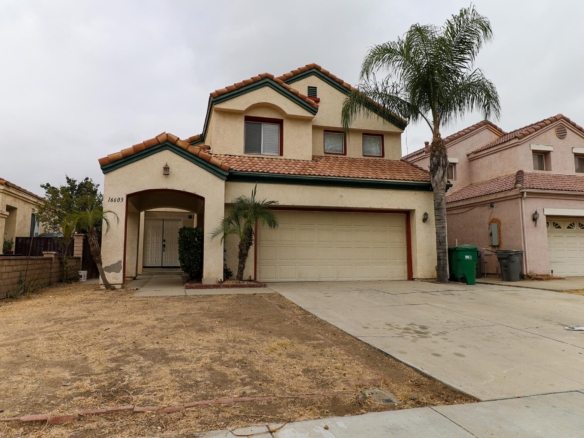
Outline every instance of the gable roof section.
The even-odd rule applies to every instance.
[[[15,190],[21,192],[25,194],[33,197],[40,201],[45,201],[45,199],[25,189],[2,178],[0,178],[0,186],[4,186]]]
[[[286,159],[228,155],[216,155],[222,163],[228,164],[232,172],[243,172],[265,174],[292,175],[303,176],[380,180],[393,181],[430,182],[429,172],[411,164],[396,160],[376,160],[357,158],[322,156],[313,156],[311,160]]]
[[[562,120],[584,135],[584,128],[578,125],[568,118],[561,114],[550,117],[510,132],[500,137],[500,138],[478,148],[468,154],[469,155],[478,153],[515,139],[520,140],[550,125],[555,122]]]
[[[229,167],[207,152],[208,147],[202,146],[192,146],[187,142],[170,133],[164,132],[155,137],[118,152],[99,159],[100,166],[104,174],[130,163],[134,162],[151,155],[161,150],[170,149],[182,156],[209,170],[218,175],[226,176]]]
[[[514,174],[503,176],[482,182],[469,185],[446,195],[447,203],[450,203],[503,192],[515,189],[522,190],[542,190],[557,191],[580,192],[584,193],[584,176],[555,174],[546,172],[525,172],[522,169]]]
[[[275,78],[289,84],[291,84],[312,75],[316,76],[342,93],[346,95],[353,91],[359,91],[346,82],[315,63],[311,63]],[[401,129],[405,129],[408,123],[406,120],[393,113],[388,117],[381,115],[378,109],[379,105],[371,100],[372,106],[368,109],[397,126]]]
[[[448,136],[443,139],[445,145],[455,140],[459,139],[476,131],[481,128],[486,126],[491,128],[497,132],[500,136],[507,134],[501,128],[491,122],[487,120],[483,120],[466,128]],[[424,154],[426,150],[425,148],[422,148],[401,158],[407,160]]]

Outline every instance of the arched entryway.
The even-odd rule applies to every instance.
[[[124,252],[124,279],[131,279],[142,273],[144,267],[149,268],[178,268],[178,230],[183,226],[199,226],[205,231],[204,219],[205,213],[205,199],[201,196],[191,192],[171,189],[149,189],[127,195]]]

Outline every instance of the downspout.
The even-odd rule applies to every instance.
[[[526,239],[526,234],[524,216],[524,200],[526,197],[527,193],[526,191],[522,191],[521,202],[521,222],[522,232],[523,254],[524,274],[528,273],[527,272],[527,262]]]

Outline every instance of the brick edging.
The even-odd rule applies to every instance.
[[[277,399],[306,398],[313,398],[354,394],[354,391],[338,391],[338,392],[318,394],[282,395],[263,396],[253,397],[238,397],[196,401],[182,405],[164,407],[156,406],[143,406],[129,405],[101,408],[82,410],[75,414],[65,414],[53,416],[49,414],[42,414],[26,415],[18,417],[0,418],[0,422],[45,422],[52,425],[66,423],[76,421],[81,417],[92,415],[99,415],[126,411],[131,413],[152,412],[158,412],[168,414],[203,405],[226,404],[246,402],[275,400]]]
[[[256,282],[247,282],[245,283],[226,283],[211,284],[189,283],[184,284],[185,289],[220,289],[243,288],[266,288],[266,283]]]

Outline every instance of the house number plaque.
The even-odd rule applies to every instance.
[[[117,203],[123,202],[124,200],[124,198],[122,197],[109,197],[108,200],[108,202]]]

